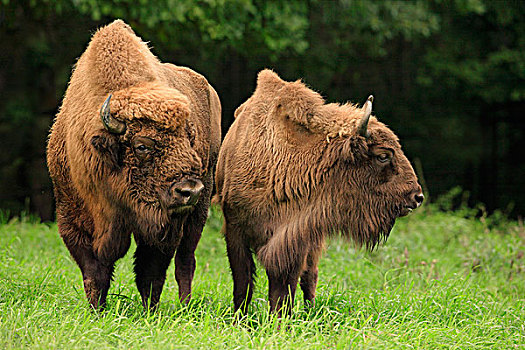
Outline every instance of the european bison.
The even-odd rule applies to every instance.
[[[272,311],[280,310],[286,298],[292,304],[298,279],[307,304],[314,302],[318,273],[318,261],[326,236],[339,233],[370,249],[387,238],[396,218],[406,215],[423,202],[423,194],[412,167],[403,152],[395,134],[371,114],[373,97],[369,97],[362,109],[350,104],[326,104],[320,95],[299,82],[284,82],[271,70],[264,70],[258,75],[257,87],[253,95],[235,111],[235,120],[224,140],[219,155],[216,177],[217,195],[215,200],[221,203],[225,219],[224,228],[228,256],[234,283],[234,309],[245,308],[251,300],[255,270],[252,254],[256,254],[266,270],[269,281],[269,302]]]
[[[57,219],[60,235],[82,272],[85,292],[90,304],[96,308],[104,305],[116,261],[129,250],[132,233],[137,244],[134,267],[136,283],[144,305],[156,306],[161,294],[168,266],[175,252],[176,277],[181,301],[189,300],[195,265],[194,255],[207,215],[213,183],[213,175],[220,144],[220,122],[221,106],[217,94],[204,77],[187,68],[160,62],[151,52],[146,44],[120,19],[96,32],[86,50],[79,59],[73,73],[60,110],[51,131],[47,152],[48,167],[53,181],[56,200]]]

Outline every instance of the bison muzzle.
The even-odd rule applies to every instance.
[[[151,52],[145,43],[124,22],[117,20],[97,32],[76,64],[63,103],[52,128],[47,149],[48,166],[54,186],[59,233],[82,273],[86,295],[91,305],[96,308],[105,304],[115,262],[127,253],[133,235],[137,244],[134,266],[137,285],[144,305],[154,307],[158,304],[170,261],[175,254],[175,273],[181,301],[188,301],[195,267],[194,251],[200,238],[210,202],[215,166],[220,144],[220,102],[215,91],[202,76],[187,68],[160,62]]]
[[[373,96],[369,97],[362,108],[349,104],[326,104],[320,95],[299,82],[284,82],[273,71],[265,70],[260,73],[254,94],[235,111],[235,120],[224,140],[219,155],[216,178],[217,192],[216,200],[221,204],[225,220],[223,227],[234,284],[234,307],[244,309],[251,300],[255,267],[252,254],[256,254],[266,270],[269,281],[269,299],[271,310],[280,310],[285,300],[291,305],[299,278],[306,303],[313,303],[318,276],[318,262],[326,237],[338,233],[370,249],[388,237],[396,218],[406,215],[422,203],[423,194],[412,167],[402,151],[397,138],[393,132],[371,115]]]

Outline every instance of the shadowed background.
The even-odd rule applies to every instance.
[[[118,18],[125,20],[152,47],[152,51],[163,61],[189,67],[203,74],[218,91],[223,107],[223,136],[231,123],[234,110],[253,93],[257,71],[270,67],[287,80],[301,79],[331,102],[363,102],[370,93],[375,96],[374,113],[397,133],[408,157],[413,163],[430,197],[434,199],[457,185],[470,193],[469,204],[484,203],[488,210],[502,209],[514,217],[525,213],[525,1],[467,0],[375,1],[342,0],[338,1],[169,0],[149,1],[123,0],[113,2],[93,0],[0,0],[0,190],[0,208],[14,216],[23,211],[35,213],[45,220],[54,219],[53,195],[45,161],[46,138],[66,88],[74,63],[84,50],[96,29]]]

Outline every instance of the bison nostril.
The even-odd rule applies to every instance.
[[[196,192],[192,189],[184,188],[175,188],[175,191],[181,195],[183,197],[191,197]]]
[[[173,185],[173,194],[178,205],[194,205],[198,201],[200,194],[203,190],[204,186],[200,180],[191,179],[187,179]]]
[[[416,201],[418,205],[418,207],[422,203],[424,199],[424,195],[421,193],[414,195],[415,202]]]

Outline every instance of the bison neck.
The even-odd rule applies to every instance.
[[[132,230],[136,238],[140,237],[141,240],[150,245],[160,247],[166,246],[166,247],[179,245],[178,244],[182,236],[183,225],[188,215],[188,213],[167,215],[159,211],[152,211],[139,212],[134,214],[134,224]]]

